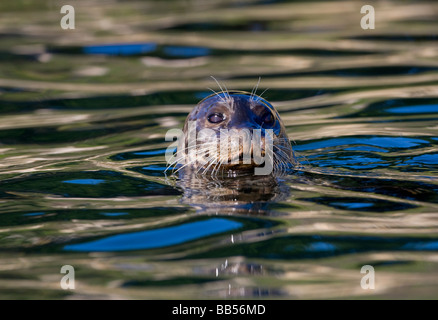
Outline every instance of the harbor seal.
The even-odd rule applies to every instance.
[[[200,101],[187,117],[183,129],[183,137],[179,139],[176,156],[174,163],[178,163],[178,169],[194,170],[198,173],[216,175],[220,172],[229,175],[254,170],[255,175],[280,174],[286,172],[297,164],[291,144],[280,116],[271,103],[256,94],[243,91],[227,91],[216,92]]]

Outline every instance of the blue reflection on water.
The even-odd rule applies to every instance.
[[[306,251],[311,252],[325,252],[334,251],[337,249],[335,245],[331,244],[332,243],[325,242],[319,241],[321,242],[314,242],[307,246]]]
[[[63,181],[63,183],[75,184],[84,185],[97,185],[101,183],[105,182],[105,180],[99,179],[74,179],[76,180],[71,180]]]
[[[354,147],[346,148],[343,150],[348,151],[357,151],[374,152],[388,152],[384,149],[383,149],[375,147],[367,146],[356,146]]]
[[[438,241],[432,241],[428,242],[423,242],[413,243],[415,242],[409,243],[403,246],[403,249],[408,250],[432,250],[438,250]]]
[[[391,162],[386,162],[379,158],[374,158],[361,156],[362,155],[343,157],[339,159],[315,160],[310,161],[321,167],[332,166],[345,167],[353,169],[373,169],[379,167],[387,167],[391,165]]]
[[[119,216],[129,215],[128,214],[127,212],[103,212],[99,214],[110,217]]]
[[[141,155],[139,156],[148,155],[163,155],[165,154],[167,149],[160,149],[158,150],[153,150],[137,152],[134,152],[133,155]],[[175,149],[176,151],[176,148]]]
[[[165,171],[167,167],[163,166],[153,165],[149,165],[151,166],[142,167],[143,170],[152,171],[156,171],[163,172]]]
[[[84,53],[89,54],[93,54],[116,55],[132,55],[148,53],[156,50],[157,46],[155,43],[140,43],[136,44],[111,44],[99,45],[87,46],[83,48]]]
[[[36,212],[34,213],[28,213],[22,215],[24,216],[40,216],[45,214],[45,212]]]
[[[374,206],[374,204],[372,203],[361,203],[357,202],[355,203],[339,202],[333,202],[332,205],[337,206],[338,206],[349,209],[358,209],[370,207]]]
[[[221,218],[211,218],[211,219],[183,224],[175,226],[152,230],[143,231],[117,235],[85,243],[69,245],[65,246],[63,250],[88,252],[93,251],[117,251],[136,250],[157,248],[179,244],[207,236],[220,233],[231,230],[240,228],[242,224],[238,222]]]
[[[405,161],[406,164],[419,164],[438,165],[438,154],[422,154],[424,155],[417,156],[412,158],[412,159]]]
[[[167,46],[163,48],[164,53],[169,56],[178,57],[195,57],[206,56],[210,54],[210,50],[207,48],[201,47],[179,46]]]
[[[407,106],[397,107],[386,109],[387,112],[399,114],[415,114],[434,113],[438,113],[438,105],[416,105],[412,106]]]
[[[415,147],[421,144],[425,144],[429,143],[425,140],[405,137],[364,137],[360,138],[356,137],[351,137],[347,138],[334,138],[295,146],[296,151],[302,151],[323,148],[340,146],[345,145],[358,145],[362,144],[385,148],[408,148]],[[382,152],[389,152],[386,150],[379,150]]]

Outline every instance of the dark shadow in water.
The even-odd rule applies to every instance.
[[[438,251],[438,239],[426,238],[393,237],[393,238],[362,236],[304,236],[286,236],[271,238],[263,241],[247,243],[241,243],[231,246],[212,249],[196,254],[189,255],[184,259],[191,259],[204,258],[202,259],[236,256],[245,256],[251,258],[280,259],[316,259],[349,254],[368,252],[420,251]]]
[[[262,45],[259,49],[255,48],[250,49],[223,49],[211,48],[204,46],[163,45],[152,43],[114,43],[81,47],[75,46],[48,46],[47,51],[53,53],[62,54],[93,55],[131,57],[145,56],[171,60],[174,59],[185,59],[210,56],[224,57],[229,56],[254,55],[290,55],[311,56],[315,57],[320,56],[349,56],[373,54],[378,53],[377,51],[368,50],[319,48],[301,48],[279,49],[264,49]],[[260,21],[251,21],[249,22],[239,23],[232,25],[228,25],[221,23],[204,22],[189,24],[183,24],[170,27],[163,30],[187,30],[192,29],[197,31],[212,31],[207,28],[216,29],[224,29],[221,31],[239,31],[238,28],[248,28],[257,31],[262,31],[267,27],[266,22]]]
[[[65,197],[98,198],[109,198],[125,196],[128,197],[139,197],[153,195],[178,195],[181,193],[176,189],[166,185],[151,181],[127,176],[118,172],[110,171],[85,171],[80,172],[45,173],[28,175],[22,177],[0,181],[0,192],[12,192],[53,194]]]
[[[384,179],[348,176],[337,174],[333,171],[329,174],[325,174],[322,170],[320,175],[313,173],[304,173],[305,178],[313,184],[328,186],[335,189],[363,192],[373,194],[381,194],[402,199],[427,202],[432,203],[438,203],[438,185],[419,181],[406,181],[391,179]]]
[[[123,288],[140,287],[170,287],[190,285],[201,285],[207,283],[212,283],[218,281],[222,281],[223,279],[215,277],[206,277],[192,276],[194,277],[186,276],[181,276],[179,277],[175,277],[168,279],[157,279],[151,280],[153,279],[147,279],[129,280],[124,282],[121,286]]]
[[[59,221],[86,220],[119,220],[128,221],[133,219],[146,218],[161,218],[168,216],[177,215],[187,213],[190,209],[183,207],[175,207],[177,206],[167,207],[152,207],[137,209],[84,209],[70,210],[66,209],[37,211],[36,210],[25,212],[10,212],[1,214],[0,226],[4,227],[8,226],[12,227],[18,225],[22,226],[32,224]]]
[[[38,55],[36,54],[25,54],[27,55],[21,54],[14,54],[10,52],[6,51],[0,51],[0,62],[17,63],[19,63],[29,61],[36,61],[36,59]]]
[[[302,200],[316,203],[321,204],[332,207],[336,209],[352,211],[377,212],[385,212],[400,211],[410,209],[418,207],[417,206],[409,204],[377,199],[370,198],[348,197],[316,197],[314,198],[302,198],[298,200]]]
[[[153,125],[151,124],[143,124],[131,125],[127,124],[112,127],[108,126],[103,126],[99,128],[91,125],[89,129],[79,128],[74,128],[61,130],[57,127],[24,128],[14,129],[0,130],[0,142],[5,145],[40,144],[69,143],[81,141],[81,142],[108,135],[141,129]]]
[[[0,191],[0,199],[16,199],[20,197],[17,196],[6,192]]]
[[[406,42],[421,42],[438,41],[438,35],[434,34],[422,34],[424,35],[418,34],[413,35],[407,34],[381,34],[379,35],[360,35],[349,37],[347,39],[363,40],[372,41],[383,41]]]
[[[83,110],[132,108],[141,107],[167,105],[195,105],[202,99],[210,95],[211,91],[206,90],[200,91],[193,91],[189,90],[179,91],[167,91],[159,92],[143,95],[107,95],[78,98],[48,99],[28,100],[22,101],[17,98],[17,100],[12,100],[0,99],[0,103],[1,107],[0,114],[7,114],[41,109],[64,110]],[[329,93],[337,93],[342,90],[322,89],[298,89],[296,88],[292,90],[278,89],[271,89],[265,94],[270,100],[279,101],[301,99]],[[150,114],[143,116],[118,118],[117,121],[124,121],[146,118],[163,117],[169,113],[161,113],[156,115]],[[179,113],[170,113],[174,115],[186,115],[186,111]],[[116,121],[116,120],[106,120],[105,123],[109,121]],[[252,87],[246,89],[251,91]]]
[[[292,77],[311,76],[328,76],[351,77],[367,77],[405,75],[409,75],[420,74],[426,72],[437,71],[438,67],[410,66],[377,66],[373,67],[342,68],[330,70],[322,70],[299,72],[290,72],[282,73],[282,72],[262,74],[260,75],[263,79],[270,78]],[[253,76],[238,76],[234,79],[242,79],[253,78]]]
[[[344,118],[377,117],[390,117],[399,116],[401,121],[406,121],[402,118],[409,116],[413,116],[422,115],[427,116],[428,120],[432,120],[432,115],[438,115],[438,98],[404,98],[402,99],[392,99],[371,103],[365,108],[357,112],[351,114],[335,117],[339,119]],[[419,119],[415,119],[415,121],[419,121]]]
[[[405,260],[388,260],[386,261],[371,261],[366,263],[364,262],[360,264],[357,265],[357,269],[362,269],[360,268],[364,266],[362,265],[371,265],[375,268],[379,267],[377,268],[381,269],[386,267],[401,266],[412,266],[416,264],[416,262],[415,261]]]
[[[166,92],[161,92],[144,95],[108,95],[80,98],[61,99],[31,100],[22,101],[0,100],[0,105],[2,105],[1,115],[2,114],[26,110],[48,109],[63,110],[82,110],[105,109],[139,107],[158,105],[187,104],[196,104],[199,100],[198,96],[200,91],[168,91]]]
[[[190,31],[202,32],[221,31],[251,31],[253,32],[266,31],[273,28],[269,28],[269,21],[259,20],[254,20],[250,21],[231,21],[228,23],[220,21],[214,22],[206,22],[186,23],[182,23],[178,24],[168,27],[162,28],[162,30]]]

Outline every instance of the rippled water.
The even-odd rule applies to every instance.
[[[218,298],[436,298],[438,294],[438,46],[438,5],[428,1],[369,1],[376,9],[376,30],[361,30],[361,1],[151,1],[95,2],[75,0],[76,30],[61,30],[59,1],[14,1],[0,5],[0,299],[109,298],[195,299]],[[214,76],[231,89],[251,90],[261,76],[260,91],[279,110],[302,166],[289,176],[279,179],[249,176],[219,179],[165,176],[166,130],[180,127],[193,106],[217,87],[209,76]],[[360,287],[362,265],[374,266],[376,274],[375,290],[365,290]],[[62,265],[75,267],[76,289],[61,290]]]

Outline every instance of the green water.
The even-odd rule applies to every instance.
[[[0,3],[0,299],[212,299],[259,298],[280,299],[349,298],[359,299],[412,298],[438,298],[438,36],[438,5],[430,1],[220,1],[74,1],[76,29],[64,31],[60,26],[61,1],[17,1]],[[181,128],[188,113],[198,101],[218,89],[211,75],[231,89],[251,91],[261,77],[259,92],[278,109],[302,166],[281,180],[267,177],[244,177],[221,179],[165,176],[166,131]],[[365,3],[375,6],[376,29],[364,31],[360,26],[361,8]],[[62,265],[75,267],[75,290],[64,290],[60,286]],[[361,267],[368,264],[375,268],[375,290],[361,289]]]

